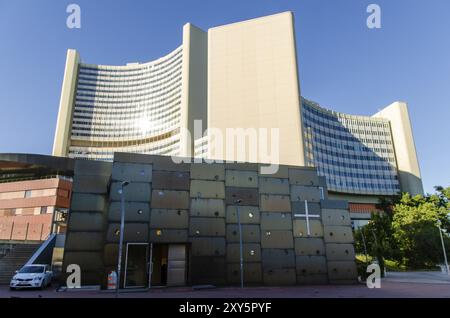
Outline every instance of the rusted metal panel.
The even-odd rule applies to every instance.
[[[191,245],[191,252],[193,256],[226,256],[226,249],[225,238],[219,237],[212,237],[204,238],[190,237]]]
[[[124,228],[124,242],[148,242],[148,236],[149,229],[147,223],[127,223]],[[118,243],[120,236],[120,223],[110,223],[108,227],[107,236],[107,242],[112,243]]]
[[[294,185],[309,186],[319,186],[319,180],[316,169],[304,169],[306,168],[300,169],[290,168],[289,171],[289,179],[290,183]]]
[[[195,198],[191,200],[191,207],[190,212],[191,216],[206,217],[225,217],[225,201],[222,199],[205,199]]]
[[[148,203],[140,202],[125,202],[125,222],[149,222],[150,218],[150,207]],[[108,218],[110,222],[120,222],[121,218],[121,202],[111,202],[109,206],[109,214]]]
[[[189,192],[185,191],[156,190],[152,190],[152,199],[151,206],[152,208],[173,209],[180,209],[185,210],[189,209]]]
[[[279,195],[270,195],[264,194],[262,195],[261,196],[261,211],[270,212],[290,212],[291,210],[291,205],[290,198],[289,196]]]
[[[99,251],[103,249],[104,236],[103,232],[69,232],[66,237],[65,250],[68,251]]]
[[[190,217],[189,234],[191,236],[198,236],[196,237],[205,236],[225,236],[225,218],[204,218],[192,217],[191,219]]]
[[[184,243],[188,242],[188,230],[180,229],[167,229],[151,228],[150,231],[150,242],[153,243]]]
[[[296,255],[301,256],[321,256],[325,255],[325,246],[324,242],[322,238],[295,238],[295,251]]]
[[[261,229],[264,230],[292,230],[292,220],[291,213],[282,213],[278,212],[274,213],[267,212],[263,212],[262,214],[261,212]]]
[[[319,203],[321,200],[321,193],[319,189],[320,188],[315,187],[301,186],[296,186],[292,185],[291,188],[291,200],[294,201],[303,201],[307,200],[309,202],[314,202]]]
[[[351,221],[349,212],[347,210],[331,209],[322,209],[322,220],[324,225],[332,225],[347,226],[351,226]]]
[[[327,274],[327,261],[325,256],[297,256],[296,261],[296,266],[297,274],[300,275]]]
[[[263,272],[263,276],[264,284],[270,286],[280,286],[295,285],[296,283],[296,272],[294,268],[292,269],[274,269],[264,270]]]
[[[261,234],[260,229],[258,225],[242,225],[242,241],[246,243],[259,243],[261,239]],[[226,234],[227,242],[230,243],[238,243],[239,241],[239,229],[237,224],[228,224],[226,228],[227,233]]]
[[[191,179],[203,180],[220,181],[225,181],[225,169],[224,164],[208,164],[204,163],[200,164],[194,164],[196,163],[190,165],[190,173]]]
[[[151,183],[143,183],[131,182],[128,186],[124,188],[125,201],[145,202],[149,202],[151,198]],[[121,187],[121,182],[112,182],[110,192],[110,197],[111,201],[120,201],[122,196],[118,193]]]
[[[347,226],[324,226],[324,235],[325,243],[353,243],[354,241],[351,227]]]
[[[260,244],[254,243],[244,243],[243,246],[243,259],[245,263],[252,262],[261,262],[261,248]],[[240,263],[240,244],[236,243],[228,243],[227,248],[226,259],[228,263]]]
[[[246,263],[244,270],[244,284],[253,284],[262,283],[262,270],[261,263]],[[228,284],[236,284],[240,283],[240,265],[235,263],[236,264],[227,264],[227,280]]]
[[[105,210],[106,200],[104,196],[95,194],[91,194],[73,193],[72,196],[71,209],[75,211],[102,212]]]
[[[357,274],[356,265],[354,261],[329,261],[328,264],[328,274],[330,282],[333,283],[341,280],[352,281],[356,283],[357,278]]]
[[[353,244],[338,244],[332,243],[330,244],[326,244],[326,254],[328,261],[354,261],[355,259],[355,252]]]
[[[191,180],[190,194],[191,198],[206,198],[225,199],[225,186],[224,182],[209,181],[201,180]]]
[[[169,229],[188,229],[189,214],[187,210],[180,210],[158,209],[152,209],[150,219],[150,228]]]
[[[288,179],[284,179],[267,177],[260,177],[259,180],[259,192],[262,194],[277,194],[288,195],[290,194],[290,190],[289,183]]]
[[[292,231],[269,230],[264,230],[261,234],[261,248],[272,248],[289,249],[293,249],[294,247],[293,239],[293,235]]]
[[[226,204],[229,205],[236,205],[236,200],[242,200],[241,205],[250,206],[258,206],[259,204],[259,199],[258,190],[254,188],[241,188],[227,187],[226,190]]]
[[[289,268],[294,268],[296,265],[294,250],[290,249],[268,249],[264,248],[262,251],[262,263],[264,270],[274,269]]]
[[[296,237],[308,237],[307,224],[305,219],[294,219],[293,223],[294,235]],[[322,224],[320,220],[311,220],[310,218],[309,222],[310,226],[309,225],[310,231],[310,237],[323,237],[324,235],[323,228]]]
[[[190,179],[189,172],[175,171],[176,172],[168,171],[154,171],[153,176],[152,187],[155,189],[178,190],[189,190],[190,186]]]
[[[79,212],[72,211],[70,214],[70,218],[69,229],[71,231],[99,231],[97,232],[103,231],[106,224],[105,216],[101,213]]]
[[[134,182],[139,182],[148,183],[152,182],[152,165],[144,164],[124,163],[118,162],[114,162],[112,172],[112,180],[119,182],[125,181]]]
[[[225,185],[228,187],[236,187],[253,188],[257,188],[258,186],[258,176],[256,171],[250,171],[230,170],[226,170],[226,178]]]

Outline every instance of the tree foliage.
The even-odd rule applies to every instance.
[[[384,269],[384,259],[391,259],[410,268],[429,268],[443,262],[443,254],[438,225],[439,221],[443,229],[450,233],[450,220],[448,216],[450,212],[450,188],[436,187],[436,193],[432,195],[420,196],[411,196],[405,192],[401,197],[388,200],[383,198],[377,208],[382,213],[373,213],[372,218],[368,225],[357,231],[355,235],[357,252],[362,252],[364,236],[368,253],[377,259],[382,270]],[[444,234],[445,245],[448,253],[450,249],[450,239],[448,235]]]

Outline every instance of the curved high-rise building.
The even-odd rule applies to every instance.
[[[78,73],[78,77],[73,117],[73,122],[69,152],[70,157],[94,157],[101,160],[112,160],[114,152],[156,153],[163,155],[178,155],[180,146],[181,99],[182,73],[182,49],[181,47],[162,58],[145,64],[130,64],[126,66],[105,66],[80,63]]]
[[[73,50],[68,51],[57,126],[53,151],[53,155],[108,161],[112,161],[115,152],[123,152],[168,155],[188,155],[193,142],[182,137],[182,129],[190,129],[194,120],[206,120],[206,33],[189,24],[184,27],[183,44],[168,54],[156,60],[144,63],[130,63],[124,66],[96,65],[82,62],[77,51]]]
[[[400,192],[400,186],[398,177],[395,153],[390,124],[389,120],[382,118],[375,118],[364,116],[351,115],[328,110],[310,101],[303,99],[302,104],[302,110],[304,127],[303,132],[305,141],[306,159],[307,166],[316,166],[320,175],[326,176],[329,190],[338,192],[360,194],[394,195]]]
[[[325,177],[331,197],[349,200],[353,219],[367,220],[370,216],[371,211],[375,210],[380,196],[386,197],[398,195],[402,192],[408,192],[413,195],[424,193],[421,178],[407,106],[404,102],[395,102],[373,116],[361,116],[342,113],[326,109],[316,103],[302,98],[302,108],[303,134],[305,149],[305,165],[317,167],[319,175]]]
[[[319,175],[325,178],[331,197],[349,200],[351,212],[367,219],[381,196],[394,196],[404,191],[414,195],[423,193],[420,171],[407,106],[404,102],[396,102],[372,116],[359,116],[346,114],[326,109],[315,103],[302,98],[300,90],[293,13],[286,12],[269,16],[212,28],[205,32],[189,24],[184,25],[181,45],[163,57],[151,62],[112,66],[85,64],[74,49],[68,52],[53,152],[56,156],[112,161],[115,152],[208,157],[213,159],[271,163],[259,153],[252,157],[250,146],[244,149],[245,159],[239,160],[235,155],[236,143],[230,146],[231,154],[227,152],[229,139],[218,147],[211,142],[216,133],[226,137],[229,129],[242,130],[249,141],[254,131],[277,129],[278,134],[275,147],[278,152],[277,164],[317,167]],[[194,129],[196,120],[201,120],[202,125],[200,133]]]

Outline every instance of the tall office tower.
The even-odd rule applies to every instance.
[[[300,91],[293,15],[289,12],[212,28],[205,32],[189,24],[184,25],[181,46],[158,60],[142,64],[136,63],[123,66],[105,66],[82,63],[77,52],[72,50],[68,52],[53,155],[112,161],[114,152],[127,152],[152,154],[207,157],[213,159],[271,163],[273,159],[280,164],[300,166],[317,166],[320,175],[325,176],[331,194],[348,200],[357,216],[367,219],[379,196],[390,196],[406,191],[416,195],[424,192],[406,103],[397,102],[371,117],[344,114],[322,108],[317,104],[301,98]],[[278,129],[279,136],[274,138],[278,149],[272,149],[271,128]],[[263,150],[278,150],[280,156],[265,158]],[[265,147],[271,149],[261,149],[261,129],[267,129]],[[228,129],[241,129],[242,135],[226,134]],[[194,129],[196,120],[201,120],[202,128],[199,132]],[[223,142],[216,142],[220,134]]]
[[[112,161],[114,152],[125,152],[170,155],[188,154],[191,140],[183,138],[182,130],[192,129],[191,124],[196,119],[206,121],[207,34],[190,24],[185,24],[183,31],[183,43],[172,52],[157,60],[142,64],[132,63],[122,66],[93,65],[81,62],[79,54],[74,50],[68,50],[53,151],[53,155],[108,161]]]
[[[208,128],[213,128],[225,135],[228,128],[255,129],[247,135],[248,141],[252,133],[257,132],[258,143],[263,137],[260,128],[269,130],[274,128],[279,130],[279,163],[291,165],[304,165],[303,141],[301,134],[300,96],[293,15],[289,12],[213,28],[208,31]],[[253,151],[247,146],[242,161],[264,162],[260,149]],[[233,140],[226,138],[228,146],[234,142],[233,152],[222,148],[223,158],[229,160],[238,160],[237,138]]]
[[[202,132],[194,136],[194,120],[202,120],[202,130],[212,127],[219,130],[225,136],[227,128],[276,128],[280,130],[280,163],[298,165],[304,165],[300,113],[300,96],[297,71],[293,14],[289,12],[214,28],[205,32],[189,24],[183,26],[183,44],[164,57],[144,64],[134,63],[123,66],[92,65],[81,62],[79,55],[74,49],[68,51],[57,126],[54,144],[53,155],[112,161],[114,152],[126,152],[189,156],[194,154],[194,143],[202,140]],[[253,159],[246,155],[243,161],[260,161],[258,157]],[[225,159],[240,159],[226,155]],[[187,129],[191,136],[183,134]],[[224,155],[228,154],[224,146]]]
[[[395,102],[372,116],[358,116],[341,113],[326,109],[311,101],[302,98],[303,137],[305,141],[306,165],[317,167],[319,175],[325,176],[331,197],[349,200],[353,219],[367,220],[378,202],[381,195],[387,197],[397,195],[401,192],[408,192],[412,195],[423,194],[423,189],[418,161],[406,102]]]

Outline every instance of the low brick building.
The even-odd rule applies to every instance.
[[[57,218],[66,213],[70,205],[70,199],[72,184],[71,180],[61,177],[49,177],[51,178],[20,181],[6,180],[0,184],[0,240],[5,241],[43,241],[51,232],[58,233],[64,233],[66,229],[63,221],[59,224]]]

